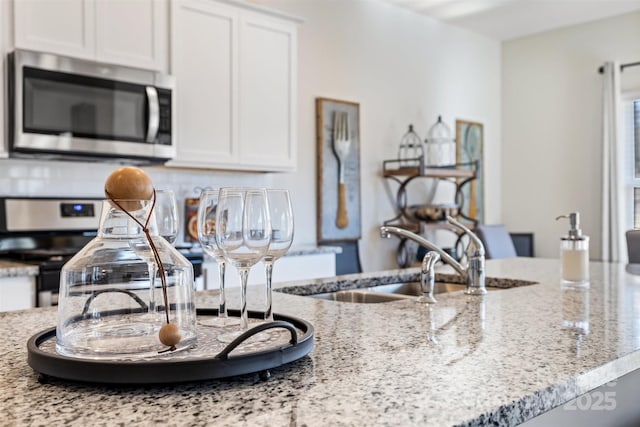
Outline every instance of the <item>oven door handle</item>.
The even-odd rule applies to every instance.
[[[148,124],[147,129],[146,142],[151,143],[155,141],[158,133],[160,113],[159,112],[159,105],[158,94],[156,88],[152,86],[146,86],[146,92],[148,104]]]

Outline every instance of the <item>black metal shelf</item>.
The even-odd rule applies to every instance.
[[[446,216],[449,215],[469,224],[469,228],[474,229],[477,225],[477,219],[469,217],[463,213],[463,205],[464,201],[462,189],[478,177],[479,161],[439,166],[425,166],[423,158],[397,160],[396,159],[383,161],[383,177],[396,182],[399,186],[396,192],[396,216],[385,221],[383,225],[391,225],[404,228],[422,235],[426,230],[441,229],[446,229],[458,235],[457,246],[461,239],[461,235],[456,228],[450,225],[446,220]],[[446,180],[455,186],[455,194],[453,203],[447,204],[434,204],[410,205],[407,190],[408,185],[415,180],[426,179]],[[397,260],[400,267],[406,267],[409,260],[402,252],[406,251],[406,239],[401,239],[398,248]]]

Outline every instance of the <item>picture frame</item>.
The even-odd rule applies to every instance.
[[[317,241],[321,243],[356,240],[361,237],[360,148],[359,113],[359,103],[319,97],[316,101],[317,172]],[[334,139],[334,131],[339,128],[335,126],[344,116],[346,120],[348,147],[343,165],[344,181],[342,186],[339,181],[340,165]]]
[[[471,218],[475,220],[480,224],[484,223],[484,165],[483,156],[484,132],[482,123],[456,119],[456,160],[458,164],[462,164],[471,163],[478,160],[478,168],[476,178],[461,188],[463,197],[462,212],[463,217]],[[462,168],[472,169],[474,166],[472,164],[459,166]]]

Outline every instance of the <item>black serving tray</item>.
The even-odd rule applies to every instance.
[[[56,352],[55,347],[56,328],[50,328],[37,333],[28,340],[28,364],[36,371],[45,376],[75,381],[108,384],[158,384],[210,380],[257,372],[266,372],[270,369],[289,363],[306,355],[313,349],[314,327],[307,321],[291,316],[274,313],[274,321],[269,323],[258,323],[228,345],[218,343],[216,336],[222,329],[217,327],[197,325],[198,342],[197,347],[187,350],[161,354],[151,358],[133,359],[100,360],[65,356]],[[198,321],[217,315],[217,309],[197,309]],[[252,336],[269,329],[271,338],[264,342],[250,340]],[[249,311],[249,319],[261,319],[262,313]],[[239,314],[230,309],[229,316]]]

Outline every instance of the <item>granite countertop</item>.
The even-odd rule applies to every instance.
[[[39,269],[36,265],[17,262],[8,260],[4,260],[0,259],[0,278],[14,277],[23,276],[33,276],[39,274]]]
[[[34,334],[55,324],[56,313],[54,308],[0,314],[0,330],[5,339],[0,355],[0,389],[4,402],[0,409],[0,419],[9,424],[77,425],[96,424],[148,425],[156,423],[191,426],[280,425],[298,426],[341,425],[515,425],[640,367],[640,317],[634,302],[640,298],[640,277],[626,273],[624,264],[590,264],[591,284],[588,290],[562,289],[559,283],[559,260],[519,258],[487,261],[487,276],[531,280],[538,284],[491,291],[485,296],[468,296],[460,292],[438,295],[437,305],[422,305],[409,300],[377,304],[340,303],[279,292],[274,293],[274,311],[307,319],[315,326],[315,347],[309,355],[283,367],[271,370],[271,379],[262,382],[256,373],[217,381],[146,387],[105,386],[71,383],[54,379],[45,384],[38,383],[38,375],[27,364],[26,340]],[[277,285],[287,292],[313,292],[364,286],[371,277],[383,283],[417,278],[416,268]],[[215,292],[198,294],[198,306],[215,306]]]

